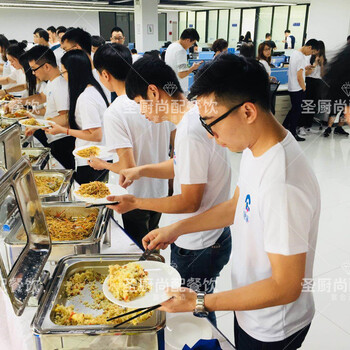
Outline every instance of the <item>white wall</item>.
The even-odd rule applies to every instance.
[[[92,12],[69,10],[43,10],[37,9],[33,10],[23,9],[0,9],[0,33],[4,34],[8,39],[25,40],[29,42],[33,42],[33,31],[38,27],[46,28],[51,25],[56,27],[62,25],[67,27],[71,26],[76,27],[80,27],[87,31],[93,35],[99,35],[99,17],[98,12]]]
[[[341,48],[346,44],[346,39],[350,32],[350,0],[311,0],[307,32],[307,39],[315,38],[324,41],[328,56],[332,56]]]
[[[174,31],[173,30],[172,22],[177,22],[177,27],[178,25],[178,12],[167,12],[167,41],[177,41],[181,33],[176,33],[178,34],[176,38],[172,36],[175,34],[173,32],[171,36],[169,33]]]

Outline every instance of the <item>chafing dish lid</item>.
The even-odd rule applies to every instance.
[[[21,157],[21,145],[20,138],[21,130],[20,126],[16,123],[7,128],[0,133],[0,166],[6,169],[10,169]]]
[[[0,214],[8,220],[11,221],[15,215],[22,221],[23,227],[28,237],[26,245],[16,261],[9,271],[5,267],[5,258],[0,253],[0,272],[4,288],[12,303],[16,315],[21,315],[25,308],[30,297],[35,284],[38,280],[51,251],[51,242],[40,200],[36,189],[34,177],[29,161],[22,157],[0,180]],[[7,198],[14,198],[11,202]],[[1,223],[3,228],[4,222]]]

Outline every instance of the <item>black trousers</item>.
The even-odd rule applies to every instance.
[[[108,171],[104,170],[96,170],[91,167],[88,165],[84,166],[78,166],[76,172],[74,176],[74,179],[80,184],[88,183],[94,181],[98,179],[100,181],[104,181],[107,176],[108,176]],[[106,174],[105,176],[101,176],[105,173]]]
[[[300,122],[300,126],[302,126],[306,128],[310,128],[311,127],[313,123],[313,119],[318,110],[319,100],[321,99],[320,96],[321,92],[322,80],[308,77],[306,77],[306,87],[305,100],[308,100],[313,101],[311,105],[315,105],[315,108],[313,109],[314,113],[312,113],[302,114],[302,116]]]
[[[256,339],[247,334],[239,325],[235,315],[234,320],[234,329],[235,345],[237,350],[295,350],[300,348],[309,330],[311,323],[299,331],[293,334],[287,338],[281,341],[273,342],[263,342]]]
[[[161,213],[155,212],[153,211],[136,209],[122,215],[123,222],[125,231],[129,234],[130,238],[141,248],[143,249],[142,242],[143,237],[148,233],[154,229],[158,228],[159,221],[161,217]]]
[[[302,90],[295,92],[289,92],[292,106],[285,119],[283,123],[283,126],[287,129],[294,135],[296,135],[296,129],[298,125],[298,123],[301,117],[303,100],[305,99],[305,92]]]
[[[72,153],[75,147],[75,138],[71,136],[68,136],[61,139],[49,143],[49,147],[51,148],[51,152],[52,156],[58,160],[62,165],[64,168],[69,169],[75,169],[75,161],[74,156]]]

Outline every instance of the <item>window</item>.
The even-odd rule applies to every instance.
[[[242,18],[242,26],[241,33],[244,37],[249,30],[251,33],[251,37],[252,41],[254,41],[255,27],[256,9],[243,9]]]
[[[303,44],[303,39],[305,23],[306,12],[307,10],[307,5],[300,5],[296,6],[291,6],[290,10],[289,27],[288,29],[291,31],[291,36],[292,34],[295,38],[295,48],[300,48]]]
[[[179,37],[183,31],[187,28],[187,12],[180,12],[179,15]]]
[[[190,11],[188,12],[187,21],[187,28],[195,28],[196,24],[195,23],[196,16],[194,15],[196,14],[195,11]]]
[[[228,30],[229,14],[229,10],[220,10],[219,13],[219,17],[218,34],[218,38],[222,38],[226,40],[228,39]]]
[[[288,14],[288,10],[289,10],[288,6],[283,6],[279,7],[275,7],[274,14],[273,22],[272,39],[276,44],[277,47],[276,50],[284,50],[284,43],[282,42],[284,39],[284,32],[287,28]]]
[[[206,41],[206,22],[207,12],[205,11],[199,11],[197,12],[196,13],[196,29],[199,34],[200,38],[200,43],[205,43]]]
[[[240,28],[241,10],[239,9],[235,9],[230,11],[229,32],[229,47],[236,48],[237,44],[239,40],[240,32]]]
[[[166,13],[162,13],[158,14],[158,41],[167,41],[167,17]]]
[[[263,7],[265,8],[260,8],[259,13],[259,18],[257,27],[256,44],[256,51],[258,48],[259,44],[265,41],[265,37],[266,33],[271,33],[272,12],[272,7]]]
[[[209,11],[208,28],[208,33],[207,42],[209,43],[213,43],[217,38],[217,31],[218,15],[218,11],[216,10],[211,10]]]

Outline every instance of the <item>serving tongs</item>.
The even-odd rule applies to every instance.
[[[88,204],[87,203],[86,208],[101,207],[101,206],[114,205],[120,204],[120,202],[118,201],[114,201],[116,202],[110,201],[112,202],[100,203],[92,204]]]

